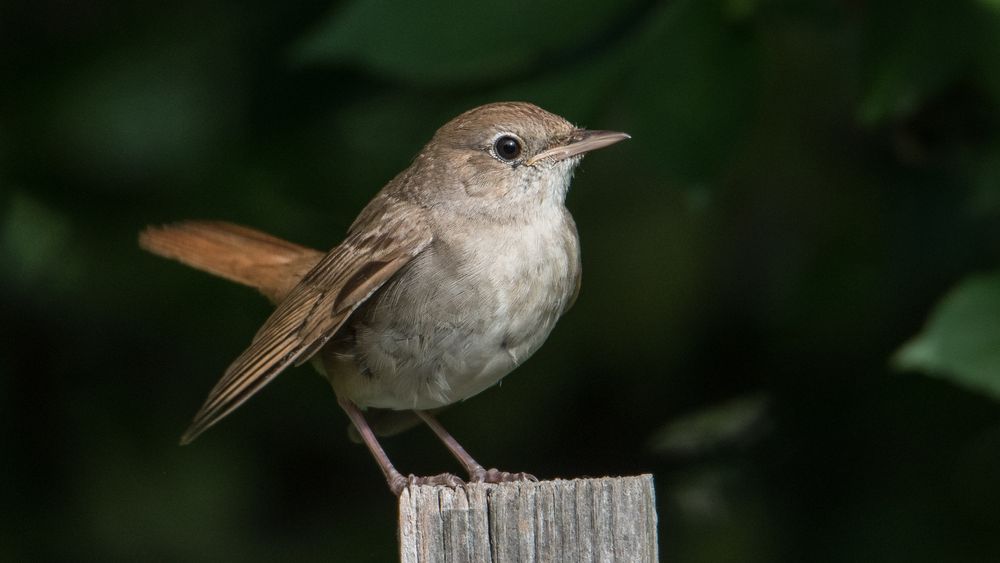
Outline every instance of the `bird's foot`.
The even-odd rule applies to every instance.
[[[436,486],[440,485],[454,488],[462,486],[466,483],[461,478],[449,473],[445,473],[429,476],[420,476],[412,475],[406,476],[398,473],[389,478],[389,487],[396,496],[399,496],[405,488],[413,486],[423,485]]]
[[[495,484],[511,482],[537,482],[538,480],[535,476],[525,472],[511,473],[493,468],[487,469],[480,467],[470,473],[470,482],[488,483]]]

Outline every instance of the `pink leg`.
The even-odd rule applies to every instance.
[[[526,473],[510,473],[492,469],[487,470],[468,454],[467,452],[434,417],[424,411],[414,411],[416,415],[423,420],[464,468],[468,474],[470,482],[481,482],[496,483],[527,480],[532,481],[538,481],[534,476]]]
[[[405,477],[394,467],[384,450],[380,445],[360,410],[353,402],[338,397],[338,402],[360,434],[361,438],[378,464],[384,475],[391,491],[396,495],[400,495],[404,488],[409,485],[444,485],[455,487],[462,485],[461,479],[448,473],[426,477],[417,477],[412,475]]]

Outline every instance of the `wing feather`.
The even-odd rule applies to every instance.
[[[432,238],[429,230],[412,215],[398,213],[390,217],[383,216],[367,224],[372,226],[366,229],[356,225],[343,243],[329,252],[299,283],[262,326],[247,349],[233,362],[213,389],[181,439],[181,444],[186,444],[236,409],[290,365],[304,363],[330,339],[355,310],[397,272],[428,246]]]

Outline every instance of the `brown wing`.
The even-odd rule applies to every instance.
[[[329,252],[288,295],[260,329],[250,345],[230,366],[210,394],[181,439],[181,444],[187,444],[238,407],[290,365],[304,363],[334,335],[356,308],[431,242],[430,231],[411,215],[397,214],[392,217],[383,216],[369,223],[371,227],[354,230],[343,243]]]

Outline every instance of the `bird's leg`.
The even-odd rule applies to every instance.
[[[444,485],[454,487],[460,486],[464,483],[456,476],[448,473],[425,477],[419,477],[412,475],[404,476],[394,467],[384,450],[379,443],[359,408],[349,400],[338,397],[338,402],[349,418],[385,476],[390,490],[398,497],[408,485]]]
[[[478,482],[497,483],[517,481],[537,481],[536,477],[527,473],[511,473],[498,470],[494,468],[486,469],[473,458],[468,453],[446,429],[432,416],[428,413],[423,411],[414,411],[416,415],[424,421],[465,469],[468,473],[470,482]]]

